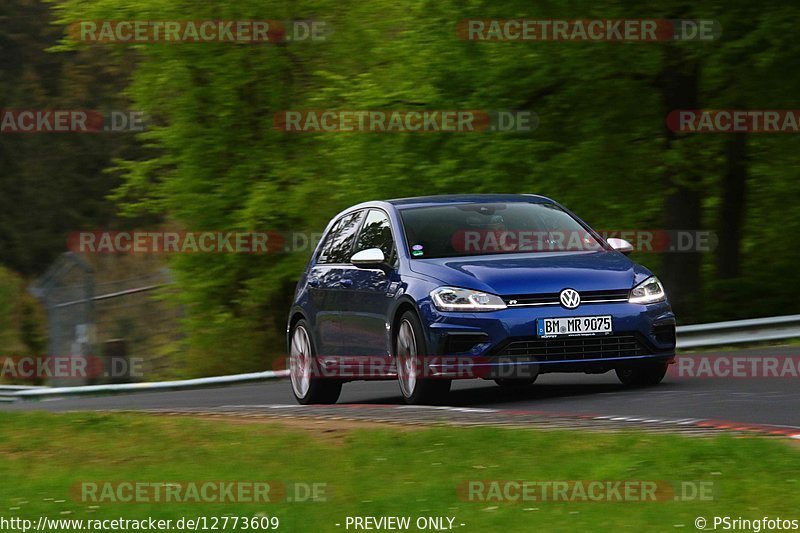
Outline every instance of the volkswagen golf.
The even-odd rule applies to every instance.
[[[337,402],[344,382],[356,380],[397,380],[404,400],[412,405],[440,402],[455,379],[486,378],[503,387],[529,387],[539,374],[553,372],[605,373],[613,370],[624,385],[636,386],[659,384],[675,355],[675,320],[662,284],[649,270],[626,257],[634,249],[625,239],[606,239],[562,205],[546,197],[534,195],[447,195],[367,202],[346,209],[331,220],[298,283],[288,319],[287,338],[291,387],[299,404]]]

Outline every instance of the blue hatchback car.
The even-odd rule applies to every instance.
[[[529,387],[540,373],[557,372],[602,373],[613,370],[625,385],[643,385],[660,383],[675,354],[675,319],[660,281],[650,272],[625,256],[634,248],[622,239],[605,239],[567,209],[551,199],[535,195],[447,195],[361,203],[340,213],[331,221],[298,283],[287,326],[290,375],[293,392],[299,403],[335,403],[346,381],[369,379],[397,379],[405,402],[419,404],[440,402],[454,379],[476,378],[491,379],[505,387]]]

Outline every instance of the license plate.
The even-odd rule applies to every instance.
[[[537,336],[543,338],[565,336],[585,336],[607,334],[612,333],[612,320],[610,315],[598,316],[570,317],[537,319],[536,323],[537,329]]]

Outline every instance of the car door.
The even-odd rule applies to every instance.
[[[320,355],[335,355],[339,356],[352,355],[349,351],[349,343],[346,338],[346,333],[342,332],[341,319],[343,309],[348,305],[347,294],[353,282],[350,272],[353,267],[350,263],[354,242],[365,213],[364,209],[346,215],[339,221],[336,233],[331,240],[331,244],[324,259],[325,263],[319,271],[319,286],[324,293],[324,306],[323,321],[325,325],[321,330],[321,343],[325,351]]]
[[[338,311],[335,307],[333,290],[336,284],[335,277],[337,276],[336,265],[331,262],[331,250],[335,239],[342,222],[343,218],[336,221],[324,238],[313,266],[309,270],[307,274],[307,285],[310,304],[309,309],[313,316],[314,334],[318,355],[329,355],[332,351],[331,344],[335,342],[336,332],[336,319],[338,315]]]
[[[349,280],[348,285],[341,290],[343,294],[340,321],[342,337],[347,343],[346,350],[350,355],[383,357],[389,355],[388,331],[386,327],[393,294],[390,288],[399,285],[394,279],[396,274],[393,268],[382,269],[365,269],[349,265],[345,277]],[[388,265],[392,265],[396,260],[396,249],[388,216],[383,210],[374,208],[368,211],[356,239],[352,254],[366,249],[377,248],[382,249]]]

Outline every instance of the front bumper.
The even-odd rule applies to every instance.
[[[497,311],[478,313],[439,312],[430,304],[420,309],[427,336],[429,375],[453,379],[474,377],[493,378],[504,377],[523,378],[549,372],[574,372],[601,373],[618,367],[650,362],[672,362],[675,352],[675,318],[667,302],[645,305],[617,302],[609,303],[585,304],[573,311],[557,306],[515,307]],[[580,317],[611,314],[613,333],[605,336],[538,338],[536,334],[536,320],[541,318]]]

